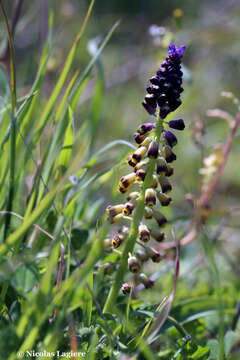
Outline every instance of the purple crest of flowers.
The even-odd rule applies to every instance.
[[[169,47],[168,55],[165,60],[161,65],[159,70],[156,72],[156,76],[152,77],[150,80],[151,85],[146,89],[148,94],[146,95],[142,104],[148,113],[152,116],[156,111],[159,106],[159,114],[162,119],[166,118],[169,113],[175,111],[181,104],[180,95],[184,89],[182,87],[182,80],[181,61],[183,54],[184,49],[185,51],[185,46],[180,46],[178,49],[173,43]]]

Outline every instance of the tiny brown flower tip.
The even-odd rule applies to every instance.
[[[134,166],[134,171],[136,172],[140,169],[147,170],[149,166],[149,159],[147,158],[143,160],[136,164],[135,168]]]
[[[149,207],[153,207],[156,203],[156,193],[154,189],[150,188],[148,188],[147,190],[146,188],[145,195],[145,204]]]
[[[158,252],[154,249],[150,247],[146,247],[146,251],[148,255],[151,259],[152,261],[158,263],[156,262],[160,262],[162,257],[161,256],[159,252]]]
[[[140,170],[137,170],[136,175],[136,181],[139,182],[143,182],[146,176],[146,171],[142,169],[138,169]]]
[[[157,191],[157,197],[162,206],[168,206],[172,200],[171,197],[167,196],[166,194],[162,193],[159,191]]]
[[[171,165],[167,164],[167,173],[166,171],[165,176],[169,177],[173,175],[174,171],[174,169]]]
[[[134,204],[130,202],[127,202],[124,206],[123,210],[122,211],[125,216],[127,216],[131,214],[132,214],[132,212],[134,209]]]
[[[139,262],[137,258],[138,257],[132,256],[131,255],[128,259],[128,266],[130,271],[134,273],[135,273],[139,272],[141,267]]]
[[[153,262],[158,263],[161,261],[162,257],[160,254],[161,253],[156,252],[151,258]]]
[[[128,188],[134,183],[136,176],[135,172],[133,172],[131,173],[126,175],[122,177],[121,178],[119,184],[120,187],[123,188],[127,189]]]
[[[137,144],[141,144],[147,136],[147,134],[141,134],[137,132],[138,133],[134,133],[133,137],[135,141]]]
[[[157,174],[161,175],[165,175],[165,174],[168,170],[167,164],[165,159],[163,157],[159,157],[157,160],[157,165],[156,170]]]
[[[160,227],[164,227],[166,225],[167,221],[166,217],[159,211],[158,211],[154,209],[153,210],[153,216],[157,222]]]
[[[124,237],[123,235],[118,233],[117,235],[116,233],[112,239],[112,245],[114,248],[118,248],[122,243],[124,241]]]
[[[136,163],[140,162],[146,153],[147,151],[147,147],[143,146],[141,146],[133,153],[132,157],[132,161],[135,162],[135,166],[136,164]]]
[[[156,141],[152,141],[149,146],[148,148],[147,155],[149,158],[156,159],[158,156],[158,149],[159,151],[158,143]]]
[[[153,215],[152,209],[151,209],[147,207],[145,207],[144,214],[145,219],[152,219]]]
[[[165,240],[165,233],[160,231],[159,229],[153,229],[155,228],[151,229],[150,230],[151,235],[157,242],[161,242]]]
[[[131,202],[135,203],[136,199],[137,201],[140,195],[140,193],[136,191],[135,192],[131,192],[127,197],[127,201],[131,201]]]
[[[164,157],[167,163],[170,163],[176,160],[176,158],[177,158],[175,153],[172,150],[170,146],[166,145],[163,149],[163,151]]]
[[[146,242],[150,241],[150,232],[148,228],[145,224],[140,224],[138,229],[139,237],[140,240],[146,243]]]
[[[99,270],[101,270],[103,267],[104,271],[104,275],[105,274],[109,273],[112,268],[113,268],[113,264],[109,262],[108,262],[106,263],[105,263],[99,266],[98,269]]]
[[[117,205],[113,205],[115,206],[109,205],[106,209],[106,213],[108,218],[111,218],[122,212],[122,211],[124,207],[124,205],[123,204],[119,204]]]
[[[124,295],[129,294],[131,290],[131,286],[127,283],[123,283],[121,286],[121,291],[122,291]]]
[[[149,257],[145,250],[141,249],[139,249],[138,251],[137,249],[136,256],[141,260],[139,261],[144,262],[148,261]]]
[[[162,193],[169,193],[172,189],[172,187],[168,179],[169,178],[167,178],[164,176],[158,176],[158,180],[162,190]]]
[[[156,189],[158,186],[158,179],[156,175],[153,175],[152,182],[153,183],[149,186],[152,188]]]
[[[146,289],[152,288],[154,285],[154,281],[153,281],[147,277],[144,273],[141,273],[138,278],[140,282],[144,285]]]
[[[132,158],[131,154],[127,159],[127,162],[129,166],[134,167],[136,164],[136,160]]]

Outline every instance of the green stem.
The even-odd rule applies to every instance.
[[[144,209],[145,207],[144,202],[145,192],[147,188],[151,185],[156,161],[155,159],[150,159],[149,166],[146,177],[144,181],[140,197],[138,201],[135,209],[131,228],[129,236],[126,241],[124,249],[122,253],[121,260],[114,280],[107,299],[102,313],[106,313],[112,311],[117,298],[120,287],[120,284],[123,279],[125,274],[128,269],[128,264],[127,266],[128,258],[128,254],[132,252],[134,248],[138,234],[138,228],[144,214]],[[161,134],[163,130],[163,121],[159,117],[157,121],[155,132],[156,134],[156,140],[159,144]]]
[[[10,180],[7,207],[8,214],[6,216],[5,226],[4,233],[4,240],[6,239],[9,226],[10,226],[12,205],[13,204],[15,185],[15,164],[16,142],[16,128],[11,118],[11,127],[10,150]],[[3,16],[7,31],[8,35],[9,46],[10,52],[10,83],[11,93],[12,117],[15,121],[15,112],[17,103],[16,88],[16,80],[15,59],[14,52],[13,39],[10,28],[7,15],[4,7],[1,0],[0,1],[0,8]]]
[[[185,336],[189,335],[182,325],[174,318],[172,316],[168,316],[167,319],[179,332],[183,337],[187,337]]]

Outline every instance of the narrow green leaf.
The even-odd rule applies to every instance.
[[[225,355],[226,357],[230,354],[231,350],[235,343],[236,339],[236,335],[233,331],[229,330],[230,331],[227,331],[224,337],[225,351]]]
[[[74,137],[73,130],[73,121],[74,121],[73,117],[73,113],[71,108],[70,105],[68,109],[69,111],[69,121],[65,135],[63,146],[58,159],[57,162],[58,167],[60,167],[60,171],[63,170],[61,171],[65,172],[69,165],[72,151]]]

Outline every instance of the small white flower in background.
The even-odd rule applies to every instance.
[[[157,24],[153,24],[149,26],[148,32],[151,37],[152,37],[154,45],[160,45],[162,41],[162,38],[166,31],[166,29],[164,27],[156,25]]]

